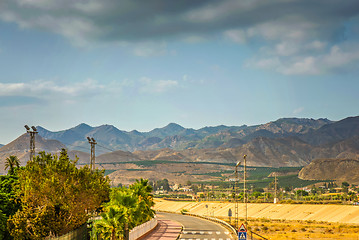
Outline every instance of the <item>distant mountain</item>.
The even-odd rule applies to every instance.
[[[177,150],[182,150],[190,148],[195,148],[202,149],[223,147],[228,148],[237,147],[249,142],[253,139],[260,137],[273,138],[280,138],[294,136],[303,136],[305,138],[321,127],[331,123],[329,119],[311,119],[283,118],[275,121],[260,125],[252,126],[226,126],[222,125],[213,127],[205,127],[197,130],[190,128],[185,128],[175,123],[171,123],[162,128],[157,128],[147,132],[139,132],[135,130],[129,132],[120,130],[111,125],[102,125],[95,128],[83,123],[73,128],[66,130],[55,132],[50,131],[38,126],[39,135],[47,139],[55,139],[64,143],[69,149],[89,152],[90,148],[86,138],[87,136],[95,138],[98,143],[96,151],[100,154],[113,150],[131,151],[140,150],[153,150],[165,148],[169,148]]]
[[[17,156],[20,160],[21,165],[24,166],[29,159],[29,154],[30,136],[26,133],[25,133],[13,141],[6,145],[0,148],[0,173],[5,173],[4,166],[5,160],[8,156],[13,155]],[[35,135],[35,152],[37,153],[41,151],[45,151],[49,153],[59,153],[62,148],[66,148],[66,146],[60,142],[56,140],[49,140],[45,139],[38,135]]]
[[[3,144],[0,144],[0,148],[4,146]]]
[[[301,136],[301,139],[313,145],[320,145],[338,142],[355,136],[359,136],[359,116],[355,117],[349,117],[339,121],[324,125],[318,129],[309,131]]]

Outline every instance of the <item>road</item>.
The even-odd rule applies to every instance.
[[[167,219],[178,222],[183,225],[183,229],[182,233],[179,238],[179,240],[233,240],[229,230],[218,224],[207,220],[195,217],[183,215],[167,213],[158,212],[156,216],[160,219]]]

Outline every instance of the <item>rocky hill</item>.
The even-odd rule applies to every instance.
[[[316,130],[313,129],[302,135],[300,138],[310,144],[315,145],[332,144],[352,137],[359,136],[359,117],[349,117],[342,120],[328,124],[324,125]]]
[[[299,178],[307,180],[334,180],[342,182],[345,181],[352,183],[357,184],[359,183],[359,159],[317,159],[313,161],[299,172]]]
[[[169,148],[177,150],[182,150],[190,148],[202,149],[224,147],[230,148],[240,146],[258,137],[277,138],[296,136],[301,136],[312,132],[325,125],[332,123],[329,119],[311,119],[283,118],[276,121],[254,126],[226,126],[222,125],[214,127],[205,127],[197,130],[189,128],[185,128],[175,123],[171,123],[162,128],[157,128],[148,132],[139,132],[135,130],[129,132],[120,130],[111,125],[103,125],[96,127],[92,127],[83,123],[73,128],[57,132],[52,132],[40,126],[37,127],[40,135],[47,139],[55,139],[67,145],[68,149],[86,151],[85,148],[89,153],[89,145],[86,139],[87,136],[95,138],[99,145],[98,152],[103,153],[107,152],[106,148],[101,148],[101,145],[114,150],[130,151],[143,150],[153,150],[165,148]]]

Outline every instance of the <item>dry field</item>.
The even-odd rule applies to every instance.
[[[269,239],[318,239],[359,240],[359,206],[331,205],[316,205],[270,204],[248,204],[248,227],[253,231]],[[231,208],[234,213],[234,203],[202,202],[180,202],[160,200],[156,200],[155,209],[179,212],[184,209],[193,214],[212,216],[228,221],[228,210]],[[239,214],[240,222],[244,222],[245,211],[244,204],[239,204]],[[232,225],[235,221],[232,217]]]

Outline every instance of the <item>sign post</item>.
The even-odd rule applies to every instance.
[[[228,211],[228,215],[230,224],[231,224],[232,210],[230,208]]]
[[[247,240],[247,230],[244,224],[242,223],[238,231],[238,239],[241,240]]]

